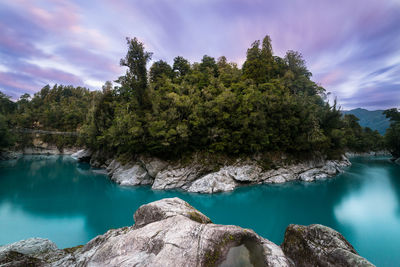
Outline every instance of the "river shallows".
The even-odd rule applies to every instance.
[[[289,223],[304,224],[320,223],[331,227],[342,233],[353,245],[360,254],[378,266],[396,266],[400,261],[400,166],[390,163],[387,158],[353,158],[351,167],[347,168],[345,173],[331,179],[310,183],[295,182],[282,185],[262,185],[237,188],[234,192],[211,195],[191,194],[179,191],[154,191],[149,187],[121,187],[113,183],[98,170],[92,170],[88,164],[78,163],[69,156],[26,156],[20,159],[0,162],[0,244],[5,244],[32,237],[49,238],[62,248],[85,243],[97,235],[102,234],[110,228],[116,228],[133,224],[133,213],[140,205],[163,198],[176,196],[185,200],[205,214],[215,223],[232,224],[254,229],[257,233],[278,244],[282,242],[285,228]]]

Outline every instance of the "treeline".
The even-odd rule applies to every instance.
[[[85,88],[66,86],[45,87],[31,99],[26,95],[8,107],[6,114],[6,124],[12,127],[55,129],[63,131],[79,131],[80,137],[74,141],[97,150],[101,150],[120,155],[145,153],[165,157],[179,156],[197,151],[235,155],[245,155],[269,152],[279,152],[297,155],[323,154],[332,158],[340,156],[346,149],[359,152],[384,149],[384,139],[375,131],[361,128],[356,117],[349,115],[343,116],[334,102],[332,106],[325,101],[325,90],[313,81],[301,54],[289,50],[283,58],[273,55],[270,37],[266,36],[262,41],[255,41],[247,51],[246,59],[241,69],[224,57],[216,58],[205,55],[199,63],[192,63],[180,56],[176,57],[171,65],[162,60],[154,62],[148,71],[147,66],[152,56],[137,39],[127,39],[128,51],[120,63],[127,69],[125,74],[117,79],[118,86],[113,87],[111,82],[106,82],[102,91],[90,92]]]
[[[79,130],[85,122],[91,100],[97,92],[90,92],[87,88],[59,85],[55,85],[51,88],[48,84],[31,97],[29,94],[24,94],[15,102],[11,101],[9,97],[0,92],[0,125],[1,147],[5,147],[16,144],[20,147],[31,146],[36,134],[24,134],[20,129],[30,129],[56,131],[71,132],[79,131]],[[54,144],[61,148],[67,146],[84,145],[84,141],[75,136],[45,135],[41,134],[40,137],[44,142]]]

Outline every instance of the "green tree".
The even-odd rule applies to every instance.
[[[186,75],[190,73],[190,65],[189,61],[184,58],[180,56],[174,58],[173,69],[173,70],[175,74],[178,78],[184,77]]]
[[[383,112],[386,116],[386,117],[390,119],[391,123],[390,127],[387,130],[385,136],[385,141],[388,148],[392,155],[396,158],[400,158],[400,113],[398,109],[394,108],[393,109],[389,109]]]
[[[0,150],[7,148],[13,145],[14,143],[14,139],[12,135],[9,131],[9,127],[7,123],[6,119],[1,113],[0,115]]]
[[[147,71],[146,66],[148,62],[152,57],[152,53],[145,51],[144,46],[137,38],[129,39],[131,38],[126,38],[128,46],[128,51],[125,58],[120,60],[120,65],[128,68],[125,75],[120,77],[117,82],[121,84],[120,93],[125,96],[130,97],[135,97],[138,102],[140,106],[145,107],[144,106],[148,105],[147,92],[146,93],[147,85]]]
[[[172,67],[166,62],[162,60],[160,60],[155,62],[154,62],[150,69],[150,81],[154,83],[155,82],[159,79],[166,78],[170,78],[171,80],[174,76],[174,73]]]

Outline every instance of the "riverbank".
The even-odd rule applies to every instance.
[[[361,152],[346,152],[345,155],[347,158],[356,157],[365,157],[382,156],[392,156],[390,152],[386,150],[381,150],[383,151],[379,151]]]
[[[180,189],[188,192],[197,193],[214,193],[231,191],[240,186],[254,184],[277,184],[297,180],[309,182],[334,176],[343,171],[343,169],[351,164],[349,160],[344,156],[339,160],[327,160],[322,157],[301,161],[296,163],[288,164],[281,161],[279,165],[275,164],[274,168],[266,169],[261,166],[256,161],[246,160],[239,160],[220,165],[206,164],[200,155],[194,154],[192,159],[183,163],[180,161],[166,161],[154,157],[138,156],[137,158],[126,163],[122,163],[118,159],[108,158],[103,154],[99,152],[93,152],[89,150],[81,150],[71,156],[78,160],[88,162],[94,167],[105,169],[110,179],[123,186],[151,185],[152,189],[157,190]]]
[[[351,244],[339,233],[328,227],[316,224],[308,226],[294,225],[289,225],[286,229],[284,240],[280,246],[260,236],[251,229],[245,229],[238,226],[213,224],[209,218],[184,201],[178,198],[167,198],[141,206],[134,214],[135,225],[111,230],[94,238],[85,245],[64,249],[58,249],[56,244],[46,239],[33,238],[0,247],[0,262],[8,266],[137,266],[240,266],[252,264],[256,266],[325,266],[333,262],[342,266],[375,266],[358,254]]]
[[[5,160],[16,159],[21,157],[24,155],[71,155],[75,153],[81,149],[79,148],[71,147],[67,148],[59,149],[55,146],[47,146],[43,147],[33,146],[32,147],[28,147],[18,150],[13,151],[11,150],[4,151],[0,151],[0,160]]]

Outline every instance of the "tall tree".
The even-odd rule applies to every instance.
[[[150,59],[151,61],[152,53],[145,51],[144,46],[136,37],[132,39],[127,37],[128,51],[125,57],[120,60],[120,65],[129,68],[126,72],[125,76],[122,76],[116,81],[121,84],[120,92],[124,95],[131,96],[135,97],[138,102],[140,106],[144,106],[148,104],[146,99],[147,79],[147,72],[146,65]]]
[[[390,127],[387,130],[385,136],[385,141],[389,150],[394,157],[396,158],[400,158],[400,112],[398,109],[394,108],[393,109],[389,109],[383,112],[386,116],[386,117],[390,119],[391,123]]]

